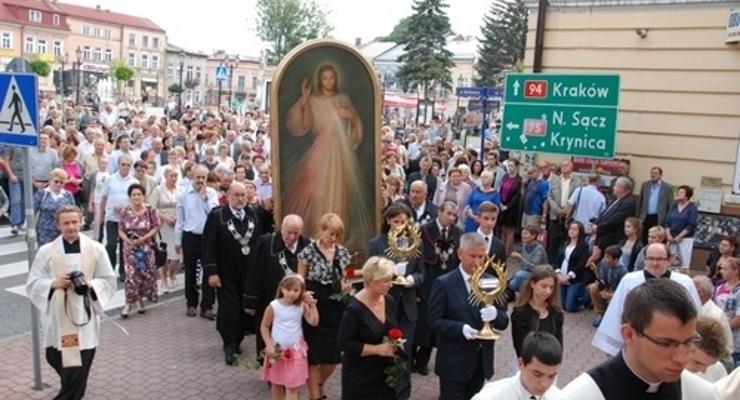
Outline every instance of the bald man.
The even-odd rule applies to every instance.
[[[273,300],[280,280],[288,273],[293,273],[297,271],[297,254],[304,248],[310,244],[310,240],[302,235],[303,229],[303,220],[299,215],[289,214],[284,217],[281,223],[279,233],[265,233],[257,240],[255,255],[255,262],[247,279],[244,300],[245,312],[250,315],[254,315],[257,322],[261,321],[263,313],[268,304]],[[257,335],[257,355],[265,346],[260,335]]]
[[[247,331],[256,332],[254,317],[244,313],[244,288],[255,262],[255,247],[257,240],[262,233],[259,229],[261,225],[255,210],[247,204],[247,189],[242,183],[234,182],[229,187],[227,195],[227,204],[213,208],[209,214],[204,227],[202,248],[204,276],[208,277],[208,285],[217,291],[219,307],[217,318],[217,329],[222,338],[226,365],[236,365],[237,354],[241,354],[241,343]]]

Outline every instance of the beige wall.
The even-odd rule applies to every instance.
[[[0,23],[0,33],[6,32],[11,34],[11,49],[0,48],[0,67],[4,72],[6,64],[12,60],[12,58],[20,56],[22,51],[21,44],[21,33],[20,26],[6,23]]]
[[[120,58],[126,62],[128,61],[128,55],[130,51],[136,54],[135,76],[132,80],[134,86],[127,88],[127,94],[136,98],[140,97],[142,93],[143,79],[156,81],[157,91],[157,96],[161,99],[165,97],[167,88],[165,87],[167,59],[165,54],[166,50],[166,34],[162,32],[158,32],[128,27],[124,27],[121,31],[121,43],[122,49]],[[141,55],[145,53],[149,56],[150,69],[143,69],[141,66]],[[151,56],[156,54],[159,58],[158,70],[151,69]],[[129,45],[129,36],[132,32],[135,36],[135,45]],[[159,38],[159,44],[157,48],[153,48],[153,37]],[[143,36],[148,36],[148,47],[143,47]],[[154,96],[155,94],[150,88],[149,95]],[[147,82],[148,85],[155,85],[155,83]]]
[[[112,52],[112,57],[114,60],[120,58],[121,40],[121,30],[119,26],[102,24],[97,22],[68,17],[67,21],[71,31],[66,44],[65,49],[69,54],[71,58],[75,58],[75,52],[78,46],[82,49],[86,46],[93,48],[101,48],[103,55],[103,63],[105,63],[105,51],[109,48]],[[101,31],[110,30],[111,34],[110,38],[104,38],[93,36],[96,28],[100,29]],[[85,35],[82,28],[88,26],[91,31],[90,35]],[[88,60],[91,62],[97,62],[93,60]]]
[[[62,44],[62,52],[66,48],[65,44],[68,36],[68,32],[51,29],[47,29],[36,27],[25,26],[22,30],[22,37],[19,45],[24,58],[28,60],[39,58],[50,63],[54,71],[60,68],[59,63],[57,63],[57,57],[54,56],[54,42],[59,40]],[[38,81],[39,91],[52,92],[56,90],[53,81],[53,72],[46,77],[39,77]],[[26,37],[32,37],[34,40],[34,52],[28,54],[25,50]],[[37,43],[39,39],[46,40],[46,50],[43,54],[37,52]]]
[[[631,159],[631,174],[638,182],[648,179],[650,166],[657,165],[664,167],[666,182],[699,186],[701,176],[720,177],[724,186],[729,187],[732,183],[738,140],[740,136],[740,45],[724,44],[724,35],[730,9],[740,7],[739,3],[733,4],[694,6],[589,8],[550,8],[547,15],[543,59],[543,72],[578,73],[619,73],[621,77],[621,92],[617,142],[617,156]],[[537,9],[530,12],[525,65],[527,72],[532,70]],[[647,38],[641,38],[634,32],[638,28],[648,28]],[[543,156],[550,160],[557,160],[558,156]]]

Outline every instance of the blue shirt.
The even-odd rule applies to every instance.
[[[626,267],[620,262],[614,267],[608,267],[603,259],[599,266],[599,274],[601,278],[606,283],[606,288],[614,292],[619,284],[623,276],[628,272]]]
[[[681,213],[678,210],[678,203],[674,203],[669,210],[664,224],[666,229],[670,230],[671,235],[674,237],[679,234],[682,230],[687,229],[688,233],[686,237],[694,237],[694,231],[698,221],[698,209],[694,202],[689,202]]]
[[[662,182],[658,181],[660,182],[650,184],[650,187],[648,203],[648,215],[654,215],[658,214],[658,209],[657,211],[659,195]]]
[[[543,179],[538,179],[534,180],[530,180],[527,185],[524,200],[524,214],[531,215],[538,215],[543,213],[543,206],[546,200],[549,189],[549,183]]]
[[[176,223],[175,227],[176,239],[176,244],[182,244],[182,232],[189,232],[195,234],[202,234],[207,217],[213,207],[218,206],[218,194],[211,188],[206,188],[205,194],[201,195],[191,188],[185,194],[178,198],[176,205]]]

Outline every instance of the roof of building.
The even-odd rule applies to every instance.
[[[43,13],[65,15],[56,5],[56,3],[44,0],[0,0],[0,21],[10,22],[35,28],[39,28],[56,30],[69,31],[69,28],[67,24],[54,25],[50,23],[36,22],[29,21],[29,16],[23,11],[18,9],[26,9],[39,11]]]
[[[4,3],[0,2],[0,21],[7,22],[15,23],[19,23],[14,12],[7,7]]]
[[[236,54],[230,54],[222,50],[217,50],[209,56],[208,55],[208,60],[223,60],[227,59],[234,60],[238,59],[239,61],[252,62],[259,63],[261,58],[253,56]]]
[[[371,60],[377,62],[397,62],[398,58],[405,53],[404,49],[404,45],[393,42],[389,42],[371,41],[360,47],[360,51]],[[447,38],[447,49],[452,52],[454,60],[473,60],[477,54],[477,48],[478,42],[476,38],[471,36],[456,35]]]
[[[397,45],[397,43],[388,41],[377,41],[373,40],[360,46],[360,50],[367,58],[373,59],[377,57],[391,49]]]
[[[2,0],[2,4],[3,3],[7,5],[12,5],[44,12],[64,13],[58,8],[56,3],[52,1],[38,0]]]
[[[106,9],[86,7],[60,2],[56,2],[55,5],[64,13],[71,17],[74,17],[117,25],[136,28],[165,33],[165,30],[147,18],[134,16],[110,11]]]
[[[208,56],[207,54],[198,50],[194,50],[174,45],[168,42],[166,46],[166,52],[174,54],[183,51],[189,56],[194,57],[200,57],[207,58]]]

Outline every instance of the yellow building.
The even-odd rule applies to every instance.
[[[550,0],[546,13],[542,53],[542,73],[618,73],[621,78],[621,94],[618,123],[617,156],[631,160],[631,175],[638,183],[649,178],[649,171],[652,166],[661,166],[665,172],[664,179],[675,185],[685,184],[698,187],[703,176],[720,178],[725,193],[729,193],[733,180],[740,136],[740,43],[725,43],[731,9],[740,8],[740,1],[681,0],[564,1]],[[530,10],[525,69],[532,72],[539,1],[526,1]],[[559,157],[545,156],[550,161]]]

